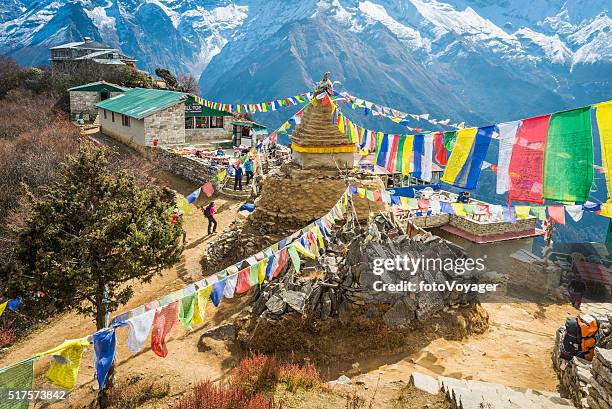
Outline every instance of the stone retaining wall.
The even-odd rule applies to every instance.
[[[481,223],[461,216],[451,215],[449,224],[466,232],[478,236],[488,236],[513,232],[534,231],[536,219],[532,217],[525,220],[517,220],[515,224],[503,222],[495,223]]]
[[[183,156],[174,154],[171,149],[165,148],[159,148],[159,153],[162,159],[163,166],[169,171],[176,175],[194,183],[201,185],[210,180],[215,175],[222,170],[222,168],[213,166],[211,167],[210,162],[203,159],[188,155]]]

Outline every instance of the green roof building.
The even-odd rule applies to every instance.
[[[172,146],[188,144],[208,144],[227,140],[231,140],[232,129],[231,118],[232,114],[207,108],[195,102],[194,97],[186,93],[157,89],[133,88],[106,100],[101,101],[96,104],[100,125],[100,131],[136,148],[156,146]]]
[[[102,81],[90,83],[68,89],[70,100],[70,112],[72,120],[86,122],[93,122],[96,118],[98,111],[96,105],[99,102],[111,98],[129,90],[129,88]]]

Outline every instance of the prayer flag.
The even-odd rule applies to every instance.
[[[202,186],[202,191],[207,195],[205,196],[210,197],[212,196],[214,192],[214,188],[211,182],[209,181]]]
[[[434,143],[434,158],[437,163],[442,166],[445,166],[447,162],[447,152],[446,148],[444,144],[444,134],[441,132],[437,132],[433,135]]]
[[[445,202],[444,201],[440,202],[440,210],[442,213],[449,214],[454,214],[454,212],[453,208],[449,202]]]
[[[389,135],[390,143],[390,149],[387,160],[386,164],[386,168],[389,173],[394,173],[396,164],[396,160],[398,155],[399,135]]]
[[[537,219],[541,221],[545,221],[546,219],[546,210],[545,206],[531,206],[531,212]]]
[[[181,324],[188,330],[192,330],[192,321],[195,310],[195,304],[196,296],[195,295],[196,294],[181,298],[179,302],[179,307],[178,318]]]
[[[461,188],[471,189],[475,189],[482,169],[482,164],[486,156],[493,134],[495,130],[495,126],[487,126],[488,127],[462,129],[457,132],[457,139],[446,170],[442,179],[445,182]],[[450,173],[447,178],[447,172],[451,169]],[[469,148],[466,147],[469,143]]]
[[[413,158],[414,166],[413,173],[415,177],[428,182],[431,181],[432,173],[433,140],[433,136],[430,134],[425,135],[421,134],[417,135],[414,135],[413,146]]]
[[[462,169],[465,165],[470,156],[470,152],[476,136],[477,130],[476,128],[469,128],[457,132],[456,139],[445,170],[441,179],[441,181],[450,184],[455,184]]]
[[[503,210],[503,219],[504,221],[509,223],[516,224],[516,217],[515,208],[511,206],[506,206],[502,208]]]
[[[204,322],[206,307],[209,298],[212,291],[212,286],[207,286],[200,289],[196,292],[196,299],[194,309],[194,314],[192,320],[192,325],[198,325]]]
[[[27,359],[8,368],[0,369],[0,385],[8,390],[15,390],[24,391],[31,390],[33,386],[33,377],[34,379],[33,365],[34,359]],[[5,409],[28,409],[30,405],[30,401],[26,399],[22,400],[16,400],[12,401],[6,400],[6,395],[0,404],[0,408]]]
[[[139,352],[147,338],[151,329],[156,310],[155,309],[151,309],[139,315],[134,316],[127,320],[128,328],[129,329],[127,343],[128,350],[133,353]]]
[[[14,311],[18,308],[22,301],[22,298],[20,297],[16,297],[16,298],[9,300],[7,306],[9,310]]]
[[[0,316],[2,315],[8,304],[8,300],[6,301],[1,304],[0,305]]]
[[[377,145],[375,164],[382,167],[386,168],[387,163],[389,158],[390,146],[390,139],[388,134],[377,133]]]
[[[84,338],[65,341],[59,346],[36,356],[52,355],[62,357],[58,359],[54,358],[49,369],[46,374],[47,379],[55,385],[67,389],[72,389],[76,383],[84,346],[90,346],[86,336]]]
[[[565,209],[567,212],[575,222],[579,222],[582,219],[584,211],[583,205],[579,204],[580,205],[567,205],[566,204]]]
[[[551,114],[522,120],[516,136],[515,144],[512,151],[509,167],[510,184],[508,196],[508,202],[519,201],[523,201],[535,203],[544,203],[542,196],[542,171],[543,167],[544,153],[550,118]]]
[[[516,218],[520,220],[524,220],[528,218],[530,210],[530,206],[515,206],[515,208]]]
[[[596,115],[597,125],[600,137],[601,149],[602,163],[604,170],[607,183],[608,199],[612,199],[612,120],[612,101],[607,102],[596,105]]]
[[[212,302],[215,307],[218,307],[222,298],[223,293],[226,283],[226,278],[223,279],[217,282],[212,286],[212,290],[210,296],[210,298]]]
[[[178,310],[178,301],[175,301],[156,311],[153,323],[151,337],[151,350],[157,355],[161,357],[166,357],[168,353],[166,343],[166,338],[177,320]]]
[[[591,106],[553,114],[550,119],[547,137],[543,168],[543,198],[562,202],[583,202],[587,200],[593,181],[594,174],[593,163],[593,144],[591,130]]]
[[[464,206],[462,203],[451,203],[452,208],[453,210],[453,214],[454,214],[458,216],[466,216],[466,214]]]
[[[295,247],[295,243],[292,243],[287,249],[293,265],[295,271],[299,273],[300,272],[300,268],[301,262],[300,258]]]
[[[233,298],[235,293],[237,282],[238,277],[238,273],[237,272],[235,273],[227,276],[226,281],[225,287],[223,291],[223,297],[229,299]]]
[[[199,196],[201,192],[201,188],[198,188],[198,189],[191,193],[186,199],[189,204],[191,204],[196,201]]]
[[[503,194],[508,191],[510,183],[509,170],[510,160],[518,129],[520,125],[520,121],[515,121],[511,122],[498,124],[499,136],[499,145],[497,171],[496,194]]]
[[[94,363],[96,370],[96,376],[99,386],[99,390],[103,390],[107,381],[107,377],[114,360],[116,351],[116,344],[115,329],[104,329],[95,333],[92,337],[93,341]]]
[[[548,206],[548,211],[550,219],[551,219],[560,224],[564,225],[565,223],[565,207],[563,206]]]

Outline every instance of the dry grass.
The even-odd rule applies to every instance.
[[[157,400],[168,397],[170,392],[170,383],[154,380],[141,380],[138,378],[133,378],[125,382],[117,384],[111,389],[108,390],[110,408],[123,409],[136,409],[145,403],[153,400]]]
[[[209,381],[204,381],[196,386],[178,402],[177,409],[275,409],[280,407],[275,405],[273,399],[267,396],[263,393],[257,393],[253,394],[249,393],[237,386],[228,384],[216,384]]]

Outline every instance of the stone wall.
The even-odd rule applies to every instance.
[[[231,117],[224,117],[224,128],[210,128],[188,129],[185,130],[185,143],[193,145],[202,144],[210,144],[211,142],[215,142],[223,140],[231,140],[233,135],[233,127]]]
[[[431,215],[412,218],[410,220],[414,225],[423,228],[429,228],[438,227],[449,223],[451,215],[447,214],[440,214],[438,215]]]
[[[200,158],[190,155],[185,155],[183,156],[174,154],[170,149],[164,148],[160,148],[158,151],[163,160],[162,161],[164,167],[173,174],[196,184],[201,185],[208,181],[222,169],[218,167],[211,167],[210,162]]]
[[[185,112],[184,114],[185,107],[183,102],[157,112],[144,119],[145,123],[145,135],[144,142],[145,146],[153,146],[153,140],[157,138],[159,146],[170,146],[184,144],[186,139],[185,132]]]
[[[589,386],[587,402],[590,408],[595,409],[605,409],[612,408],[612,350],[599,348],[596,348],[594,357],[591,368],[592,380]]]
[[[83,118],[85,122],[93,122],[96,118],[98,114],[98,110],[95,105],[100,101],[100,93],[88,91],[69,91],[70,105],[70,113],[73,115],[78,115],[83,112]],[[121,92],[111,92],[110,95],[111,98],[117,95],[121,94]]]
[[[503,222],[495,223],[480,223],[477,221],[464,217],[453,215],[451,215],[449,224],[464,231],[473,235],[484,237],[498,234],[502,234],[512,232],[517,232],[534,231],[536,219],[532,217],[525,220],[517,220],[515,224]]]

